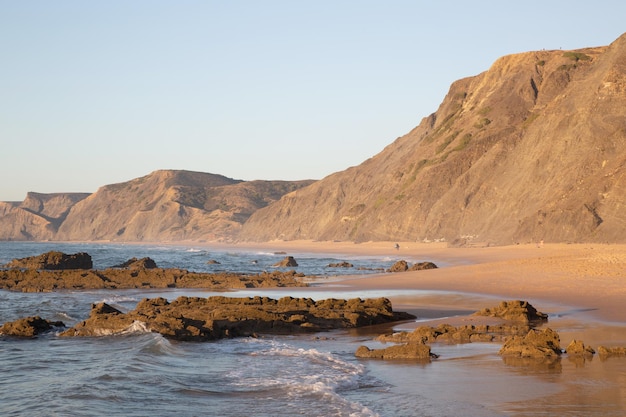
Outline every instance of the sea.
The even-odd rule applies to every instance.
[[[550,366],[509,365],[498,355],[499,343],[477,343],[432,347],[440,357],[430,362],[366,360],[353,356],[360,344],[375,348],[386,346],[373,340],[382,328],[343,330],[311,334],[229,339],[211,342],[176,342],[137,325],[118,335],[82,338],[61,338],[53,331],[28,340],[0,335],[0,416],[388,416],[626,416],[626,359],[579,361],[565,360]],[[0,323],[35,315],[71,326],[88,317],[91,303],[106,302],[125,312],[133,309],[140,299],[161,296],[172,300],[182,295],[209,296],[217,294],[238,297],[259,295],[277,298],[288,295],[318,299],[387,296],[392,299],[433,294],[391,291],[359,292],[334,284],[339,276],[352,275],[359,279],[388,268],[397,258],[311,253],[289,253],[300,265],[295,269],[309,277],[311,288],[275,289],[251,289],[227,292],[177,289],[141,290],[94,290],[23,293],[0,290]],[[133,257],[152,257],[159,267],[183,268],[194,271],[227,271],[257,273],[269,269],[288,254],[254,250],[214,248],[205,246],[30,242],[0,242],[0,263],[53,250],[69,253],[86,252],[91,255],[96,269],[117,265]],[[576,332],[595,323],[576,319],[578,312],[561,311],[550,318],[562,330]],[[332,268],[327,265],[344,261],[354,264],[353,268]],[[441,318],[451,315],[450,310],[441,310]],[[460,294],[437,294],[453,298]],[[406,259],[415,262],[425,259]]]

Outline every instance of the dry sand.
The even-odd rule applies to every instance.
[[[348,277],[340,283],[357,289],[420,290],[450,291],[469,294],[495,296],[504,299],[523,299],[541,307],[542,302],[585,310],[598,319],[618,323],[626,324],[626,245],[588,244],[529,244],[495,247],[450,248],[444,243],[429,243],[399,242],[400,248],[394,249],[395,242],[371,242],[358,244],[347,242],[278,241],[266,243],[242,245],[251,248],[260,248],[290,253],[301,252],[323,252],[336,254],[388,256],[393,259],[404,259],[410,262],[423,261],[433,261],[441,267],[431,270],[358,277]],[[460,305],[470,306],[467,301],[459,300]]]

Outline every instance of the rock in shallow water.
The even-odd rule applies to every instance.
[[[33,337],[41,333],[49,331],[56,327],[65,327],[64,323],[59,321],[53,322],[44,319],[38,316],[34,316],[32,317],[22,318],[14,321],[5,323],[0,329],[0,334],[21,337]]]
[[[63,336],[96,336],[123,332],[137,322],[145,323],[147,329],[161,334],[170,339],[199,341],[244,336],[251,336],[260,333],[286,334],[291,333],[314,332],[342,328],[353,328],[415,318],[407,313],[394,312],[390,301],[386,298],[341,300],[331,299],[316,301],[309,298],[299,298],[285,297],[278,300],[265,297],[237,298],[215,296],[210,298],[188,297],[180,297],[171,302],[163,298],[147,299],[140,301],[135,309],[127,313],[123,313],[104,303],[93,305],[89,318],[61,334]]]

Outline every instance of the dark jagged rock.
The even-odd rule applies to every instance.
[[[61,336],[96,336],[124,332],[136,323],[141,323],[150,331],[157,332],[170,339],[197,341],[212,340],[230,337],[250,336],[262,333],[283,334],[321,331],[339,328],[353,328],[415,318],[407,313],[394,312],[390,301],[384,298],[339,300],[331,299],[316,301],[310,299],[286,297],[276,300],[265,297],[243,298],[235,298],[217,296],[208,298],[190,297],[180,297],[170,303],[165,298],[143,299],[134,310],[125,314],[104,303],[93,305],[89,318],[64,332]]]
[[[438,356],[433,354],[432,355],[430,346],[423,343],[407,343],[407,344],[391,346],[383,349],[371,349],[366,346],[361,346],[355,351],[355,356],[359,358],[393,359],[406,359],[429,360]]]
[[[153,269],[157,268],[157,264],[152,258],[146,257],[139,259],[134,257],[119,265],[113,266],[113,268],[118,268],[139,269]]]
[[[537,311],[531,304],[526,301],[515,300],[513,301],[504,301],[495,307],[482,309],[474,314],[480,316],[498,317],[507,320],[529,323],[536,323],[547,322],[548,318],[548,315]]]
[[[527,335],[523,337],[519,336],[514,336],[510,339],[506,341],[498,353],[503,356],[513,356],[523,358],[536,358],[538,359],[559,357],[562,352],[560,345],[560,338],[557,332],[549,328],[547,328],[541,331],[533,329],[529,331]]]
[[[0,329],[0,334],[21,337],[33,337],[41,333],[49,331],[56,327],[65,327],[64,323],[59,321],[54,322],[46,320],[38,316],[34,316],[32,317],[22,318],[14,321],[5,323]]]
[[[5,266],[9,268],[40,269],[47,270],[87,270],[93,268],[93,263],[90,255],[86,253],[81,252],[74,254],[67,254],[56,251],[50,251],[41,255],[12,260]]]
[[[297,267],[298,265],[297,261],[295,260],[293,256],[288,256],[279,262],[278,262],[273,265],[275,267]]]

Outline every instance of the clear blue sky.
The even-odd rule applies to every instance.
[[[485,71],[501,55],[540,49],[571,49],[609,44],[626,30],[626,1],[428,1],[176,1],[142,0],[124,1],[0,1],[0,201],[22,201],[27,192],[95,192],[100,186],[130,180],[160,169],[182,169],[216,173],[239,179],[318,179],[362,162],[420,123],[421,119],[435,111],[453,81]]]

